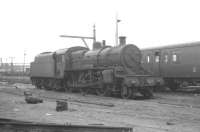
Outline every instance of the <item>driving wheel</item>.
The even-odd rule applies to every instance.
[[[132,97],[132,93],[133,91],[131,87],[129,87],[124,84],[123,84],[121,88],[121,89],[120,93],[122,98],[124,99],[128,99]]]
[[[80,93],[83,95],[85,95],[89,93],[89,88],[83,87],[84,88],[80,88]]]
[[[110,91],[110,86],[108,85],[103,85],[103,86],[96,89],[96,94],[100,96],[109,96],[111,89]]]

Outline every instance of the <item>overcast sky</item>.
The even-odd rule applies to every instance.
[[[127,43],[131,43],[136,45],[141,48],[165,45],[177,43],[196,41],[200,40],[200,0],[121,0],[0,0],[0,57],[3,57],[5,62],[5,58],[11,57],[15,57],[14,62],[23,62],[23,52],[26,51],[26,62],[33,61],[34,56],[41,52],[48,51],[54,51],[58,49],[65,48],[72,46],[83,45],[82,41],[78,40],[58,37],[62,34],[73,35],[92,36],[92,28],[93,24],[96,24],[97,36],[97,40],[101,41],[105,39],[109,45],[114,45],[115,41],[115,21],[116,13],[118,13],[118,17],[122,20],[119,24],[119,35],[127,36]],[[10,63],[10,58],[6,60]],[[87,42],[91,45],[90,41]]]

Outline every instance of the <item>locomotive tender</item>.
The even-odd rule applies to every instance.
[[[142,49],[143,58],[142,59],[142,64],[146,70],[152,72],[154,76],[158,76],[163,78],[165,82],[165,83],[170,89],[174,91],[178,89],[178,88],[192,86],[199,86],[200,84],[200,42],[192,42],[190,43],[186,43],[178,44],[167,46],[151,48],[146,49]]]
[[[65,49],[58,50],[54,52],[45,52],[40,54],[36,56],[34,62],[31,63],[31,79],[33,84],[38,88],[53,90],[64,90],[68,92],[78,91],[84,94],[95,91],[96,94],[102,96],[107,96],[110,94],[120,94],[122,98],[134,98],[137,92],[148,98],[153,96],[152,92],[152,88],[156,85],[157,79],[149,75],[143,68],[141,64],[141,59],[142,55],[140,49],[134,45],[130,44],[126,44],[125,37],[120,37],[120,45],[116,47],[107,46],[95,41],[93,45],[93,50],[89,50],[88,48],[78,46]]]

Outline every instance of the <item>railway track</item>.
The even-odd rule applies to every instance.
[[[48,96],[44,94],[40,91],[42,90],[37,91],[38,90],[34,91],[30,91],[34,94],[39,97],[43,99],[52,101],[61,100],[70,101],[68,102],[75,103],[88,104],[100,106],[109,107],[113,107],[118,104],[112,102],[123,102],[132,101],[130,100],[124,100],[119,98],[109,97],[103,97],[92,95],[86,95],[84,96],[80,94],[71,94],[73,95],[68,97],[64,96],[66,95],[57,97],[55,96]],[[169,102],[163,99],[161,98],[163,97],[154,97],[154,99],[149,100],[144,100],[144,98],[140,97],[136,98],[136,101],[144,102],[144,103],[148,101],[149,102],[156,103],[164,105],[168,105],[176,107],[181,107],[200,108],[200,105],[191,105],[186,103],[182,103],[173,101],[169,101]],[[17,89],[17,91],[15,90],[16,91],[6,89],[2,90],[0,88],[0,92],[2,92],[19,96],[24,96],[24,89],[17,88],[17,87],[10,84],[3,85],[4,86],[9,87],[13,87]],[[176,92],[176,93],[172,93],[172,94],[185,95],[188,93]],[[77,99],[77,96],[80,96],[81,98],[82,99]],[[60,94],[64,94],[63,93],[57,92],[56,93]],[[55,93],[56,92],[54,91],[48,91],[51,92]],[[171,94],[171,92],[167,92],[165,93]],[[92,100],[88,99],[85,98],[92,98]],[[75,95],[75,97],[72,96]],[[166,92],[162,93],[163,94]],[[0,85],[2,86],[2,84]],[[190,92],[189,94],[191,94]]]
[[[25,122],[17,120],[10,119],[6,119],[0,118],[0,126],[1,132],[21,132],[59,132],[57,131],[62,132],[133,132],[133,129],[128,127],[113,127],[97,126],[93,126],[75,125],[63,125],[43,123],[29,122]]]
[[[76,99],[69,97],[65,98],[63,97],[51,97],[43,95],[40,93],[34,93],[34,92],[32,93],[37,95],[35,96],[39,96],[37,97],[47,100],[54,100],[52,101],[60,100],[64,100],[66,101],[79,103],[86,104],[90,104],[103,106],[110,107],[114,107],[114,104],[112,103],[105,103],[98,101],[93,101],[95,100],[91,101],[80,99]],[[7,94],[11,94],[24,97],[24,94],[23,94],[25,90],[18,89],[14,91],[9,89],[0,89],[0,92],[7,93]],[[6,86],[12,86],[10,85],[3,85]],[[15,86],[14,88],[16,88]]]
[[[72,94],[67,93],[67,94],[59,92],[51,91],[46,91],[32,88],[28,90],[29,90],[39,97],[47,101],[54,102],[57,100],[65,100],[69,101],[72,106],[77,105],[74,107],[78,107],[81,103],[81,106],[88,109],[87,106],[91,110],[95,109],[95,111],[100,112],[102,113],[105,109],[105,113],[106,115],[106,111],[111,112],[110,114],[115,115],[119,115],[120,113],[120,117],[131,117],[135,115],[132,111],[136,110],[135,109],[134,107],[138,107],[139,104],[143,105],[145,109],[145,106],[150,106],[147,104],[152,104],[153,106],[157,106],[158,104],[162,104],[158,106],[165,107],[175,108],[179,107],[180,108],[189,107],[191,108],[190,104],[185,104],[187,103],[181,104],[177,104],[180,102],[174,102],[173,100],[165,99],[164,93],[163,95],[156,96],[155,99],[147,100],[140,99],[136,100],[125,100],[117,98],[109,97],[103,97],[92,95],[88,95],[84,96],[80,94]],[[22,97],[24,96],[23,92],[27,90],[23,88],[18,88],[14,86],[9,84],[10,85],[0,85],[0,92],[4,93],[18,96]],[[144,128],[156,130],[168,131],[168,128],[162,127],[164,128],[160,128],[156,126],[149,126],[144,124],[130,123],[122,121],[122,125],[124,123],[129,126],[133,126],[137,128]],[[109,119],[99,119],[102,121],[109,122]],[[125,107],[129,110],[119,110],[123,107]],[[192,106],[192,108],[200,108],[199,106]],[[151,117],[152,119],[155,118],[155,120],[157,120],[156,118],[161,118],[159,117]],[[176,93],[172,93],[175,94],[171,96],[176,96]],[[169,94],[171,93],[166,93]]]
[[[59,100],[63,100],[76,103],[89,104],[108,107],[113,107],[116,105],[112,102],[123,102],[132,101],[130,100],[126,100],[114,97],[103,97],[92,95],[87,95],[75,94],[68,93],[69,96],[58,96],[60,97],[54,96],[48,96],[42,93],[46,92],[37,89],[37,90],[28,89],[34,94],[39,97],[43,99],[50,100],[54,100],[52,101]],[[150,100],[148,98],[148,102],[159,103],[159,104],[175,106],[176,107],[187,107],[200,108],[200,105],[191,106],[190,104],[185,104],[187,103],[181,104],[178,102],[176,102],[172,101],[168,102],[160,97],[154,97],[154,98]],[[2,92],[6,93],[20,96],[24,96],[23,92],[27,90],[23,89],[21,89],[11,84],[0,84],[0,86],[11,87],[15,88],[18,90],[7,89],[3,89],[5,90],[0,89],[0,92]],[[180,96],[185,95],[193,95],[193,93],[186,93],[182,91],[178,92],[160,92],[163,94],[171,94],[175,96],[178,95]],[[139,95],[137,99],[136,97],[136,101],[145,102],[147,101],[142,97],[140,96]],[[63,93],[59,92],[51,91],[47,91],[50,92],[55,93],[63,95]],[[92,98],[92,100],[86,99],[86,97],[91,98]],[[77,99],[77,96],[81,98],[82,99]],[[75,96],[75,97],[72,96],[76,95]]]

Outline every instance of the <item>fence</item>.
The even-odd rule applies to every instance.
[[[1,63],[0,66],[0,73],[4,75],[29,75],[30,71],[30,63],[24,63],[26,64],[22,63]]]

